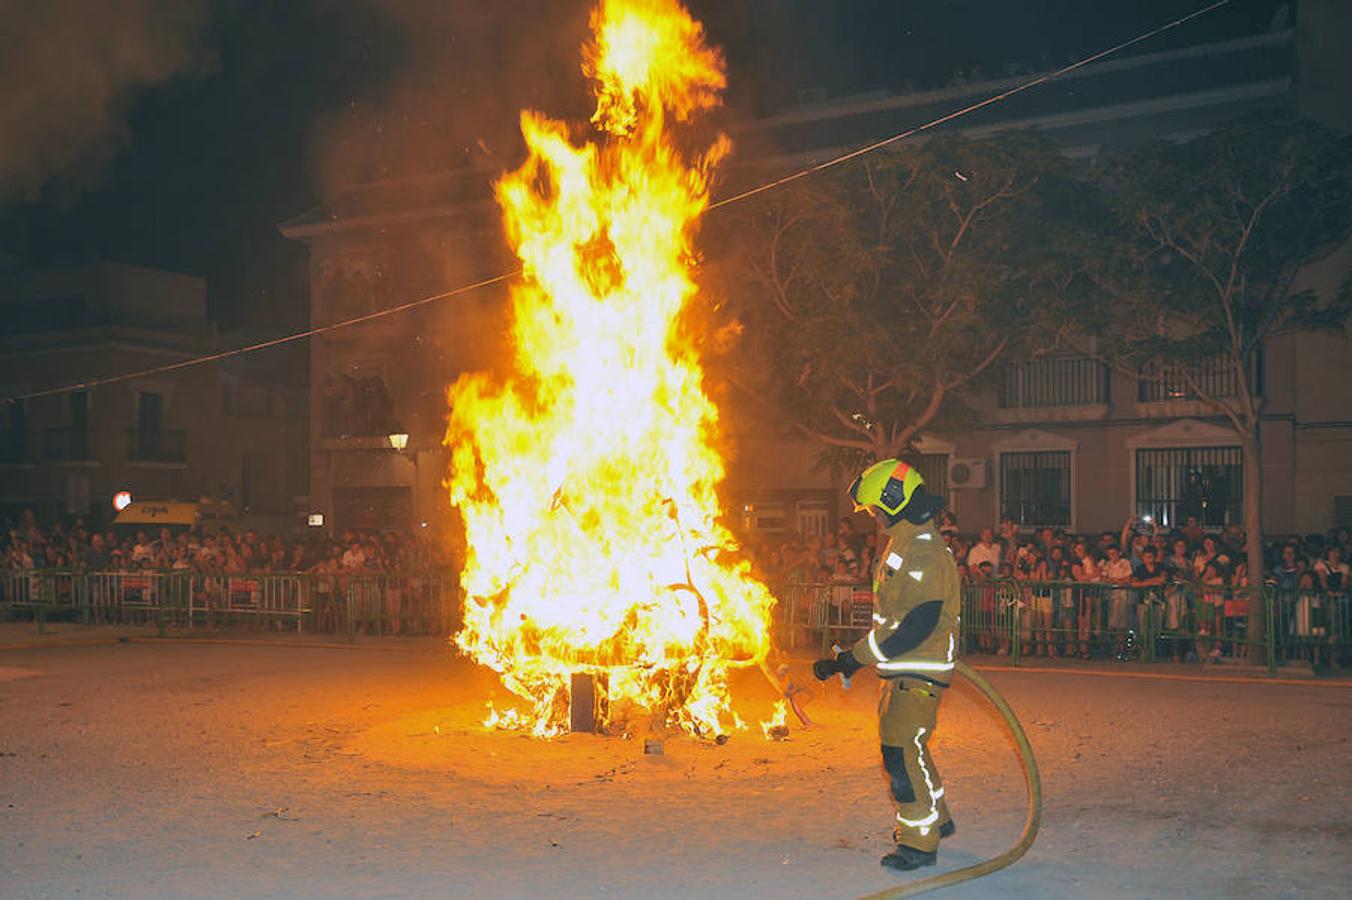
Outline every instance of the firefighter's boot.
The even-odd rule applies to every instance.
[[[924,851],[902,844],[897,844],[893,851],[881,857],[880,864],[884,867],[902,871],[908,871],[935,864],[937,857],[937,853]]]

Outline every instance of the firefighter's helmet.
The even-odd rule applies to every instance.
[[[855,512],[875,507],[892,516],[897,516],[909,503],[916,489],[925,483],[919,472],[905,462],[894,459],[887,459],[870,466],[854,480],[849,489],[849,494],[854,503]]]

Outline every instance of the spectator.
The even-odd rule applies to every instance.
[[[1085,586],[1076,589],[1077,601],[1077,619],[1080,657],[1084,659],[1090,659],[1089,637],[1100,618],[1098,611],[1099,590],[1095,587]],[[1074,559],[1070,574],[1074,580],[1087,585],[1102,581],[1106,576],[1086,541],[1080,540],[1073,546]]]
[[[1318,580],[1320,589],[1326,592],[1335,593],[1341,593],[1346,590],[1349,580],[1352,576],[1352,569],[1343,559],[1343,549],[1338,543],[1331,543],[1325,547],[1324,557],[1315,564],[1314,573]]]
[[[1075,615],[1075,595],[1064,583],[1072,579],[1071,563],[1067,556],[1066,549],[1057,538],[1051,546],[1046,563],[1047,579],[1053,583],[1051,590],[1053,610],[1053,628],[1060,637],[1061,653],[1067,656],[1073,655],[1073,623]]]
[[[106,543],[102,535],[94,534],[91,539],[89,549],[84,558],[85,568],[90,571],[104,571],[110,568],[111,562],[111,556]]]
[[[987,559],[979,562],[975,571],[968,571],[978,584],[978,599],[977,646],[983,652],[990,653],[996,650],[996,642],[994,636],[997,619],[996,597],[997,587],[991,582],[997,573],[996,564]],[[984,529],[989,533],[992,529]]]
[[[956,516],[950,511],[946,509],[941,513],[940,522],[938,530],[941,536],[948,540],[956,539],[959,533],[959,528]]]
[[[1199,576],[1204,572],[1206,567],[1216,560],[1220,549],[1215,535],[1207,535],[1202,538],[1201,548],[1194,557],[1193,566],[1194,575]]]
[[[153,559],[155,547],[144,532],[138,532],[136,536],[136,541],[133,547],[131,557],[132,562],[137,563]]]
[[[358,541],[353,540],[346,551],[342,554],[341,563],[342,569],[349,572],[360,571],[365,568],[367,560],[366,551]]]
[[[1326,544],[1323,559],[1316,563],[1314,570],[1319,589],[1323,592],[1322,603],[1322,613],[1314,624],[1316,631],[1316,640],[1329,646],[1328,664],[1337,665],[1339,661],[1339,650],[1338,635],[1348,614],[1348,588],[1352,575],[1352,569],[1343,559],[1345,551],[1341,543],[1335,540]]]
[[[1172,540],[1168,557],[1164,559],[1164,566],[1171,580],[1180,581],[1190,581],[1194,576],[1194,570],[1189,554],[1189,541],[1182,537],[1177,537]]]
[[[1218,660],[1222,653],[1222,639],[1225,633],[1225,606],[1228,593],[1226,582],[1220,567],[1215,561],[1208,564],[1201,577],[1202,589],[1198,612],[1198,654],[1204,660]]]
[[[967,563],[970,568],[979,570],[983,564],[989,564],[994,572],[1001,563],[1002,547],[994,541],[994,530],[989,527],[982,527],[979,540],[968,549],[967,556]]]
[[[1102,569],[1102,575],[1110,583],[1117,587],[1109,593],[1108,627],[1119,639],[1135,626],[1132,620],[1131,597],[1126,587],[1130,584],[1133,572],[1130,562],[1123,556],[1119,547],[1111,544],[1106,551],[1106,560]]]
[[[1053,646],[1052,623],[1052,598],[1048,584],[1048,570],[1042,551],[1036,543],[1029,543],[1020,548],[1021,556],[1016,568],[1016,577],[1032,584],[1024,591],[1028,604],[1028,629],[1026,633],[1030,656],[1056,657],[1056,652]]]
[[[1321,595],[1316,591],[1315,575],[1311,572],[1302,572],[1299,576],[1291,612],[1290,631],[1298,643],[1298,651],[1302,657],[1310,660],[1313,665],[1319,665],[1321,656],[1319,642],[1323,632],[1323,607]]]
[[[1154,547],[1147,545],[1141,549],[1141,564],[1133,567],[1131,584],[1137,591],[1138,621],[1145,621],[1145,615],[1159,616],[1164,609],[1163,587],[1166,581],[1166,572],[1157,559]]]
[[[1280,561],[1267,578],[1267,583],[1274,588],[1281,594],[1288,594],[1297,589],[1300,572],[1302,566],[1296,545],[1289,542],[1282,546],[1280,553]]]
[[[967,546],[955,532],[944,536],[945,545],[959,565],[966,565],[967,559]]]
[[[1134,569],[1140,565],[1144,558],[1144,551],[1148,548],[1154,553],[1153,547],[1150,542],[1150,537],[1145,533],[1134,532],[1123,544],[1125,549],[1124,554],[1128,559]]]
[[[1230,591],[1227,597],[1225,610],[1227,635],[1232,639],[1232,656],[1236,659],[1243,659],[1247,657],[1247,625],[1250,603],[1247,589],[1248,585],[1247,566],[1245,562],[1241,561],[1234,564],[1230,580]]]

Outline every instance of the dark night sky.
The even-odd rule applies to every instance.
[[[327,185],[459,162],[479,138],[502,150],[521,103],[536,103],[554,113],[566,90],[581,90],[575,62],[588,4],[519,0],[490,15],[474,0],[203,0],[197,63],[136,92],[122,110],[126,130],[111,156],[74,175],[59,172],[0,209],[0,269],[110,259],[185,272],[208,278],[211,313],[221,327],[264,336],[304,324],[307,316],[306,249],[281,237],[275,226],[316,203]],[[993,76],[1013,62],[1032,67],[1065,63],[1202,5],[1201,0],[1137,0],[1129,3],[1071,0],[702,0],[690,4],[729,57],[731,114],[770,111],[793,102],[801,89],[824,88],[832,94],[935,86],[973,65]],[[1238,0],[1230,7],[1141,50],[1264,30],[1280,0]],[[35,89],[24,73],[0,68],[0,93]],[[131,11],[151,15],[158,0],[124,0]],[[493,157],[502,168],[512,161],[505,150]]]

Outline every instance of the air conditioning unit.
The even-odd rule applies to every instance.
[[[978,489],[985,488],[987,483],[987,461],[979,458],[952,458],[948,465],[948,486],[952,489]]]

